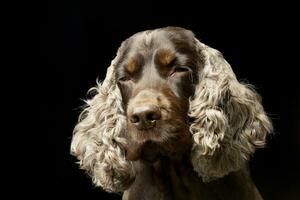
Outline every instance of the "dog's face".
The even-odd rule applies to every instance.
[[[197,81],[197,73],[199,60],[194,43],[194,38],[188,31],[181,29],[174,29],[172,32],[168,29],[158,32],[144,32],[136,34],[125,42],[125,49],[124,53],[117,64],[116,79],[122,95],[124,109],[126,110],[127,124],[128,129],[127,134],[132,141],[127,154],[130,159],[138,159],[141,153],[143,154],[142,159],[149,159],[143,152],[153,149],[147,154],[155,154],[152,150],[163,147],[168,154],[175,151],[166,147],[169,142],[169,147],[176,145],[180,140],[181,144],[183,138],[187,143],[190,137],[188,121],[189,97],[194,93],[195,85]],[[181,149],[177,147],[176,152]]]

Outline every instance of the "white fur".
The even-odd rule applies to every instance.
[[[260,102],[260,98],[250,85],[241,84],[237,80],[230,66],[218,51],[203,44],[196,40],[199,53],[203,56],[204,62],[204,68],[199,74],[199,83],[196,88],[194,96],[190,102],[189,116],[195,120],[190,127],[190,131],[193,135],[194,143],[191,158],[195,171],[206,181],[222,177],[231,172],[241,169],[249,159],[254,152],[256,148],[261,148],[265,145],[266,134],[272,131],[272,124],[266,115]]]
[[[123,136],[126,132],[126,120],[122,106],[122,101],[120,92],[116,84],[115,75],[115,63],[118,59],[122,51],[122,47],[121,47],[116,57],[107,71],[106,77],[102,84],[98,83],[96,87],[91,89],[97,93],[92,99],[87,101],[87,106],[81,114],[80,119],[74,130],[74,134],[71,146],[71,153],[79,158],[81,168],[87,170],[92,178],[94,183],[109,192],[116,192],[125,190],[131,183],[134,180],[135,174],[132,163],[126,160],[122,146],[126,145],[126,141]]]

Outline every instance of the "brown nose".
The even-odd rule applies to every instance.
[[[132,109],[132,111],[129,115],[129,120],[136,128],[140,130],[153,128],[156,124],[157,121],[161,119],[161,113],[158,107],[153,105],[142,105],[144,106],[139,106]]]

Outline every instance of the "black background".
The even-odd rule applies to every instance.
[[[29,103],[25,106],[35,118],[28,118],[30,131],[22,133],[30,138],[23,153],[22,167],[26,168],[26,179],[20,184],[12,184],[16,189],[19,185],[31,196],[36,196],[42,199],[46,197],[74,199],[121,199],[120,195],[106,193],[93,186],[90,179],[75,163],[76,159],[69,155],[69,150],[73,127],[76,123],[80,108],[87,96],[87,90],[96,84],[96,78],[104,79],[106,71],[121,42],[136,32],[170,25],[184,27],[192,30],[201,41],[221,51],[234,70],[239,79],[253,84],[262,96],[265,109],[274,122],[275,132],[269,139],[267,148],[258,150],[250,163],[253,179],[265,199],[296,199],[300,197],[300,130],[299,83],[298,62],[299,54],[296,28],[299,24],[294,5],[285,4],[237,3],[232,5],[226,4],[181,1],[165,3],[149,1],[132,3],[126,2],[111,2],[72,0],[67,1],[48,1],[27,5],[25,12],[28,18],[18,17],[24,25],[21,31],[29,36],[24,38],[26,45],[21,48],[21,52],[29,63],[27,68],[20,67],[21,76],[25,76],[29,84],[24,84],[22,96]]]

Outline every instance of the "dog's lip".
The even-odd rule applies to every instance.
[[[162,125],[158,122],[155,122],[152,127],[142,128],[132,127],[135,132],[136,130],[138,134],[150,134],[148,133],[161,134],[162,132],[166,132],[170,134],[176,134],[182,132],[182,126],[172,124],[168,124],[171,125],[167,127],[161,126]]]
[[[134,145],[130,144],[128,145],[126,153],[126,157],[128,160],[135,161],[139,159],[140,159],[141,156],[141,152],[143,145],[144,144],[137,141],[134,141]]]

